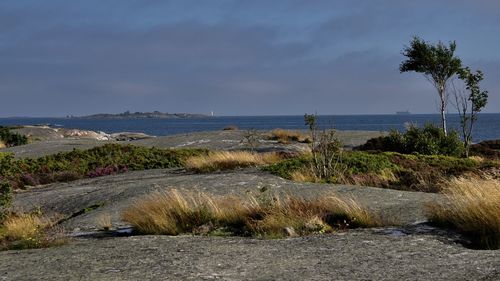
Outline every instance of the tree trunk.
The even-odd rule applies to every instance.
[[[444,135],[447,136],[447,132],[446,117],[444,109],[444,107],[442,107],[441,110],[442,127],[443,129]]]
[[[441,86],[439,90],[440,101],[441,103],[440,105],[441,121],[442,128],[445,136],[447,136],[446,116],[445,111],[446,104],[445,95],[446,94],[445,92],[446,90],[444,86]]]

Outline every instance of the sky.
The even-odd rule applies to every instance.
[[[217,115],[301,115],[305,113],[332,114],[389,114],[404,110],[414,113],[437,113],[437,91],[420,73],[399,73],[399,65],[404,58],[401,52],[414,35],[432,43],[456,41],[458,55],[464,64],[483,71],[486,77],[480,86],[489,91],[489,102],[484,112],[500,112],[500,0],[429,0],[411,1],[389,0],[300,0],[215,0],[211,1],[173,0],[1,0],[0,5],[0,117],[16,116],[49,117],[130,111],[149,111],[203,113],[213,112]],[[450,104],[447,111],[456,112]]]

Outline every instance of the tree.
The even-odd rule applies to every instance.
[[[434,45],[424,41],[418,37],[414,37],[409,46],[404,47],[402,54],[408,58],[400,64],[400,73],[412,71],[422,73],[426,78],[437,89],[440,101],[441,125],[444,133],[447,135],[445,110],[447,103],[447,94],[446,90],[450,79],[460,71],[461,67],[461,60],[454,55],[456,43],[450,41],[449,46],[445,46],[441,41]]]
[[[473,126],[477,119],[477,114],[486,106],[488,97],[488,91],[481,91],[479,84],[483,79],[483,73],[478,69],[474,74],[468,66],[459,72],[459,76],[465,85],[465,90],[457,90],[454,86],[453,91],[455,99],[455,105],[459,114],[465,153],[465,157],[469,157],[469,150],[472,139]]]
[[[311,146],[312,158],[311,169],[315,176],[320,179],[331,179],[342,174],[341,171],[341,162],[342,144],[336,135],[336,131],[332,129],[319,131],[317,123],[317,118],[316,114],[305,114],[304,119],[305,123],[309,128],[311,139],[310,148]]]

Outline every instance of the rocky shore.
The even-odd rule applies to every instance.
[[[304,143],[290,143],[284,144],[277,141],[268,139],[269,131],[261,131],[253,132],[256,141],[253,145],[248,142],[248,131],[242,130],[213,131],[192,133],[167,136],[152,136],[141,133],[128,132],[109,134],[108,133],[73,129],[57,128],[46,126],[26,126],[12,131],[28,136],[30,140],[29,145],[5,148],[0,151],[11,152],[18,158],[32,158],[60,152],[70,151],[74,148],[85,149],[110,143],[122,143],[148,147],[169,148],[205,148],[213,150],[229,150],[252,149],[260,152],[273,151],[300,152],[308,149],[308,145]],[[338,131],[338,137],[344,143],[346,150],[361,144],[371,138],[379,136],[384,133],[371,131]]]
[[[254,168],[236,170],[206,174],[197,174],[181,169],[163,169],[127,172],[122,174],[50,184],[16,192],[13,207],[17,211],[38,209],[47,214],[58,214],[66,219],[59,225],[71,239],[67,245],[53,248],[20,251],[14,250],[0,252],[0,280],[317,280],[500,280],[500,254],[498,250],[471,250],[462,245],[463,238],[455,233],[432,227],[426,224],[425,207],[427,203],[442,200],[442,195],[419,192],[412,192],[357,186],[292,182]],[[285,193],[310,198],[320,196],[325,192],[333,192],[344,198],[352,198],[380,215],[393,221],[394,226],[359,230],[340,231],[332,234],[273,240],[233,237],[183,236],[135,236],[128,232],[128,226],[121,218],[121,212],[139,197],[156,190],[168,190],[173,188],[219,194],[238,194]],[[152,147],[173,148],[198,147],[219,150],[249,149],[244,131],[227,131],[207,132],[161,137],[128,137],[124,139],[103,133],[34,127],[25,127],[17,130],[37,140],[27,145],[1,149],[14,153],[17,158],[33,157],[80,148],[88,148],[112,142]],[[306,143],[281,143],[265,138],[267,132],[258,132],[258,145],[251,148],[260,151],[276,151],[299,152],[308,148]],[[380,132],[338,132],[347,149],[380,134]],[[113,231],[99,231],[98,218],[103,215],[110,216]]]
[[[127,132],[113,133],[111,134],[100,131],[97,132],[88,130],[72,129],[53,127],[46,125],[41,125],[39,126],[23,126],[13,131],[26,136],[33,142],[46,141],[50,141],[68,139],[76,140],[83,139],[87,139],[101,141],[126,141],[150,138],[154,137],[143,133]]]

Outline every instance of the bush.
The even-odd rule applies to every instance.
[[[267,171],[275,175],[279,176],[283,178],[290,179],[293,172],[298,171],[304,168],[309,166],[311,159],[308,157],[299,157],[295,158],[287,159],[278,163],[263,167],[262,170]]]
[[[23,145],[28,143],[28,139],[26,136],[16,133],[11,132],[9,128],[0,126],[0,141],[1,141],[8,147],[14,146]]]
[[[404,134],[394,130],[389,133],[389,135],[371,139],[364,144],[355,148],[357,150],[366,150],[389,151],[407,154],[440,155],[444,155],[460,157],[464,154],[464,150],[463,145],[456,131],[451,131],[446,137],[443,130],[431,124],[426,124],[423,129],[412,125]]]
[[[331,178],[340,176],[342,172],[341,170],[340,160],[342,155],[343,147],[342,143],[338,138],[335,130],[320,130],[317,123],[318,119],[316,114],[310,115],[305,113],[304,117],[305,125],[308,125],[310,136],[310,147],[312,155],[312,160],[310,166],[310,170],[316,178],[329,180]]]
[[[404,144],[403,134],[396,130],[391,130],[389,135],[369,139],[365,144],[355,147],[354,150],[369,151],[389,151],[398,152],[402,153],[403,149],[403,142]]]
[[[10,206],[12,198],[12,188],[10,184],[8,182],[4,181],[0,178],[0,222],[2,222],[5,217],[5,213],[7,208]]]
[[[378,173],[386,169],[394,170],[398,166],[391,162],[390,155],[384,154],[379,154],[365,153],[353,151],[355,152],[345,153],[342,159],[342,163],[346,166],[351,174],[364,173],[369,173],[371,172]]]

